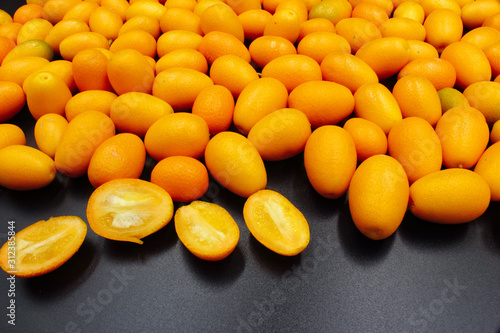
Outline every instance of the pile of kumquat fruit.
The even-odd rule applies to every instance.
[[[352,220],[361,233],[372,240],[386,239],[396,231],[408,210],[421,220],[445,224],[467,223],[481,217],[492,201],[500,201],[500,4],[499,0],[41,0],[29,0],[12,15],[0,9],[0,186],[16,192],[43,188],[52,182],[58,173],[70,178],[87,177],[95,189],[88,201],[86,221],[96,234],[114,240],[141,243],[143,238],[159,230],[173,219],[179,240],[197,257],[211,261],[224,259],[236,248],[240,233],[238,225],[223,206],[201,200],[208,188],[210,177],[234,194],[246,199],[242,213],[249,231],[264,246],[281,255],[294,256],[306,248],[310,239],[309,225],[302,213],[284,195],[267,188],[266,164],[302,155],[307,179],[318,194],[332,200],[347,196]],[[81,217],[67,216],[37,222],[16,235],[24,241],[17,258],[19,276],[38,276],[59,267],[82,245],[87,228]],[[34,136],[37,148],[27,146],[24,130],[8,122],[22,110],[28,110],[36,121]],[[148,180],[141,179],[148,156],[155,164]],[[7,242],[0,252],[0,266],[8,272]]]

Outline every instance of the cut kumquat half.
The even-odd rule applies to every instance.
[[[143,244],[143,238],[159,230],[169,223],[173,216],[173,202],[169,194],[159,186],[147,181],[139,179],[122,178],[109,181],[100,186],[91,194],[87,206],[87,218],[90,226],[95,233],[105,238],[120,241],[125,241]]]
[[[7,241],[0,250],[0,267],[9,274],[19,277],[33,277],[42,275],[51,272],[58,268],[66,262],[78,251],[86,236],[87,230],[87,225],[81,218],[74,216],[63,216],[59,217],[53,217],[47,220],[42,220],[31,225],[18,232]]]
[[[198,258],[209,261],[216,261],[224,259],[231,254],[237,245],[240,234],[238,226],[230,214],[222,207],[216,204],[202,201],[193,201],[191,204],[181,207],[177,210],[174,218],[176,231],[180,240],[188,250]]]
[[[302,252],[308,245],[310,238],[310,232],[308,223],[303,214],[285,197],[276,191],[265,189],[257,192],[251,195],[244,204],[243,215],[246,224],[253,236],[263,245],[272,251],[281,255],[288,256],[293,256]]]

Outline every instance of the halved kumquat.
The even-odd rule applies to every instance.
[[[124,178],[112,180],[99,187],[91,194],[87,206],[87,218],[90,226],[94,232],[105,238],[120,241],[126,241],[141,244],[143,238],[159,230],[169,223],[173,216],[173,202],[169,194],[159,186],[145,180]]]
[[[176,212],[174,218],[176,231],[179,238],[187,249],[198,258],[209,261],[216,261],[224,259],[232,253],[238,244],[240,234],[238,225],[226,209],[216,204],[202,201],[195,201],[190,204],[179,208]]]
[[[284,256],[293,256],[299,254],[309,245],[310,235],[309,225],[306,219],[299,209],[283,195],[273,190],[261,190],[250,196],[244,204],[243,213],[246,224],[253,236],[263,245],[270,250]]]
[[[3,270],[8,273],[20,277],[33,277],[42,275],[53,271],[61,266],[66,262],[79,250],[85,239],[87,232],[87,225],[82,219],[76,216],[60,216],[37,222],[17,232],[15,236],[5,243],[0,250],[0,265]],[[13,251],[15,254],[14,259],[9,257]]]

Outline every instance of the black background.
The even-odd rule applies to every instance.
[[[86,239],[79,252],[59,269],[44,276],[28,279],[15,279],[15,297],[9,297],[8,275],[0,271],[0,332],[14,331],[23,332],[401,332],[500,332],[500,204],[492,203],[484,216],[469,224],[450,226],[437,225],[421,221],[408,214],[395,234],[386,240],[372,241],[361,235],[355,227],[350,217],[345,196],[337,200],[324,199],[314,192],[307,179],[301,155],[291,160],[266,164],[269,178],[268,187],[283,194],[302,211],[310,224],[311,242],[302,254],[290,258],[277,255],[264,248],[249,233],[242,216],[244,200],[228,192],[212,180],[205,199],[221,205],[229,211],[240,227],[241,237],[236,250],[225,260],[213,263],[201,261],[189,253],[178,239],[172,222],[159,232],[144,239],[144,245],[115,242],[99,237],[89,228]],[[86,221],[86,203],[93,189],[86,177],[70,179],[58,174],[54,182],[46,188],[29,192],[17,192],[0,188],[0,241],[6,242],[9,221],[14,221],[17,231],[37,221],[60,215],[77,215]],[[34,120],[26,108],[11,121],[25,129],[29,145],[36,146],[33,139]],[[11,13],[24,2],[20,0],[3,0],[0,7]],[[7,308],[11,299],[15,299],[15,326],[8,325]],[[143,178],[147,180],[154,162],[149,158]]]

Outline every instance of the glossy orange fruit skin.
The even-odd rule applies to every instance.
[[[319,17],[323,17],[329,19],[334,25],[343,19],[351,16],[353,6],[346,0],[327,0],[316,3],[309,11],[308,19],[311,19]]]
[[[156,164],[151,173],[151,182],[165,189],[170,195],[173,201],[185,203],[200,199],[204,195],[208,188],[209,184],[209,177],[208,172],[204,164],[195,158],[186,156],[171,156],[163,159]]]
[[[318,18],[314,19],[308,20],[302,23],[301,23],[298,40],[299,41],[307,35],[313,32],[320,31],[336,32],[336,28],[334,24],[330,21],[328,19],[322,18]]]
[[[451,168],[435,172],[421,178],[411,185],[410,190],[410,195],[409,210],[417,217],[426,221],[442,224],[457,224],[470,222],[481,216],[486,210],[490,203],[491,193],[487,182],[478,174],[470,170],[461,168]]]
[[[68,125],[55,151],[55,162],[57,170],[64,175],[73,178],[80,177],[86,174],[91,158],[97,147],[105,140],[115,135],[115,127],[113,122],[108,116],[101,112],[89,110],[77,115]]]
[[[42,188],[48,186],[55,179],[56,173],[55,165],[53,159],[44,153],[37,149],[26,145],[10,145],[0,150],[0,186],[17,191],[28,191]]]
[[[33,73],[39,70],[43,67],[50,63],[47,59],[41,57],[35,56],[29,56],[27,57],[23,57],[9,62],[0,66],[0,81],[12,82],[22,87],[26,79]]]
[[[196,50],[198,50],[201,44],[203,37],[193,32],[184,30],[173,30],[161,34],[157,41],[157,54],[159,58],[160,58],[172,51],[180,49],[189,48]]]
[[[35,39],[44,40],[49,32],[53,27],[51,23],[45,20],[40,18],[36,18],[26,22],[23,26],[19,31],[17,38],[17,44],[20,44],[29,40]]]
[[[12,82],[4,81],[0,81],[0,123],[6,122],[12,118],[16,115],[22,110],[26,103],[26,97],[21,86],[16,83]]]
[[[102,35],[96,32],[88,31],[84,31],[69,35],[60,42],[59,47],[59,52],[63,59],[67,60],[72,61],[74,57],[79,51],[90,48],[100,48],[109,49],[109,41]]]
[[[228,54],[233,54],[238,56],[250,63],[251,59],[250,52],[242,41],[233,35],[229,33],[221,31],[212,31],[205,34],[202,38],[199,44],[198,49],[206,58],[209,64],[211,64],[220,56]]]
[[[296,51],[295,45],[288,40],[282,37],[278,36],[260,36],[251,42],[248,49],[251,55],[251,59],[255,64],[261,68],[265,67],[269,62],[283,55],[292,54],[297,54],[297,49]]]
[[[30,74],[25,80],[23,84],[23,89],[25,92],[28,83],[34,76],[41,72],[50,72],[63,79],[66,84],[70,90],[72,94],[75,94],[79,91],[74,78],[74,74],[71,62],[66,60],[53,60],[47,64],[36,71]]]
[[[53,159],[54,159],[56,149],[68,125],[68,121],[62,116],[57,114],[53,114],[49,113],[39,118],[35,124],[34,133],[36,143],[39,149]]]
[[[163,116],[152,124],[146,133],[144,141],[148,153],[154,160],[158,161],[171,156],[187,156],[195,158],[199,158],[203,156],[205,149],[210,138],[208,126],[206,122],[200,116],[186,112],[176,112]]]
[[[474,169],[474,173],[475,172],[485,179],[488,184],[490,188],[491,194],[491,201],[500,201],[500,179],[498,171],[500,164],[500,143],[497,141],[487,148],[481,156]]]
[[[182,67],[194,69],[204,74],[208,73],[208,63],[205,57],[198,51],[194,49],[186,48],[171,51],[163,56],[164,57],[159,58],[155,65],[155,70],[157,74],[164,70],[177,67]]]
[[[20,23],[10,22],[11,23],[7,23],[0,25],[0,36],[4,37],[10,40],[15,43],[17,43],[17,37],[22,26]]]
[[[295,54],[285,55],[277,58],[268,63],[262,70],[261,77],[272,77],[277,79],[283,83],[289,92],[302,83],[309,81],[319,81],[322,79],[322,75],[320,65],[313,59],[305,55]]]
[[[358,162],[361,162],[371,156],[380,154],[385,155],[387,152],[388,146],[387,137],[381,128],[373,122],[362,118],[352,117],[347,120],[344,124],[343,127],[351,136],[354,141],[356,149]]]
[[[481,26],[488,17],[499,12],[500,12],[500,5],[497,1],[491,0],[483,0],[481,1],[475,1],[468,3],[462,7],[461,13],[461,17],[465,27],[471,29]]]
[[[17,9],[14,13],[12,17],[13,22],[19,23],[24,25],[27,22],[34,19],[38,19],[42,18],[42,16],[43,6],[42,6],[38,4],[32,4],[26,3],[28,4],[23,5]]]
[[[439,58],[439,54],[436,48],[432,45],[424,41],[409,40],[408,43],[410,47],[410,56],[408,62],[409,63],[413,61],[413,60],[425,58]]]
[[[262,1],[260,0],[248,0],[246,1],[226,1],[226,2],[237,15],[239,15],[243,13],[251,10],[260,9],[262,5]]]
[[[488,59],[479,47],[476,46],[463,41],[460,41],[449,44],[442,52],[440,58],[449,61],[455,69],[456,73],[456,86],[460,89],[464,89],[471,84],[480,81],[487,81],[491,80],[492,72]],[[469,66],[472,62],[475,66]]]
[[[257,122],[266,115],[276,110],[287,107],[288,97],[288,92],[284,84],[277,79],[273,78],[262,78],[252,82],[242,91],[235,104],[233,118],[234,124],[240,133],[246,135]]]
[[[152,95],[165,101],[176,111],[180,111],[184,112],[189,111],[192,107],[196,98],[202,90],[214,84],[213,80],[207,75],[193,69],[187,68],[172,68],[160,72],[154,79],[152,90]]]
[[[474,167],[488,145],[489,139],[489,128],[483,113],[472,107],[455,107],[445,112],[436,125],[435,130],[439,137],[442,145],[443,157],[443,165],[448,168],[461,168],[468,169]]]
[[[282,0],[278,5],[276,8],[275,12],[281,10],[288,9],[293,11],[296,12],[299,18],[300,23],[302,23],[308,20],[308,13],[309,9],[308,9],[306,1],[300,0]]]
[[[400,37],[382,37],[368,42],[358,49],[355,55],[365,61],[375,72],[380,79],[385,79],[398,73],[407,63],[409,58],[410,50],[409,46],[406,40]]]
[[[125,13],[126,17],[126,21],[136,16],[143,15],[151,16],[157,20],[160,21],[165,12],[167,8],[162,4],[158,2],[152,1],[137,1],[130,4]]]
[[[353,221],[359,231],[367,237],[374,240],[379,240],[387,238],[394,234],[399,227],[407,210],[409,198],[409,184],[405,171],[399,162],[395,159],[387,155],[376,155],[370,157],[360,164],[354,173],[349,186],[348,197],[349,207]]]
[[[264,29],[263,36],[279,36],[284,38],[288,40],[292,43],[296,42],[299,36],[300,32],[300,27],[301,21],[299,16],[296,11],[289,9],[283,8],[285,9],[280,9],[275,12],[267,23]]]
[[[317,31],[319,32],[314,32],[304,37],[297,45],[297,53],[306,55],[314,59],[320,64],[327,55],[333,52],[340,52],[351,53],[351,46],[346,38],[335,33],[331,32]]]
[[[393,87],[392,92],[400,107],[403,118],[415,116],[427,120],[431,126],[435,126],[442,114],[441,103],[437,91],[431,81],[424,77],[411,75],[406,75],[397,81]]]
[[[65,112],[65,104],[71,99],[72,95],[71,91],[62,78],[50,72],[40,72],[34,76],[27,84],[26,89],[26,101],[30,112],[35,119],[38,119],[42,116],[49,113],[56,113],[62,116]]]
[[[87,172],[90,183],[96,188],[108,181],[120,178],[139,178],[144,168],[146,157],[146,151],[143,141],[137,135],[129,133],[121,133],[109,138],[101,143],[96,149],[90,161]]]
[[[78,0],[71,0],[67,1],[63,0],[49,0],[43,5],[42,18],[43,18],[54,24],[62,20],[69,9],[80,1]]]
[[[201,29],[205,35],[212,31],[216,31],[228,33],[232,35],[243,43],[244,41],[244,30],[242,24],[238,18],[237,14],[227,5],[223,3],[210,6],[201,13],[200,18]]]
[[[109,60],[107,71],[108,78],[115,92],[119,95],[129,92],[138,92],[151,93],[153,84],[155,78],[154,71],[146,57],[138,51],[133,49],[124,49],[113,54]]]
[[[228,54],[230,55],[224,55],[216,59],[211,65],[209,75],[213,82],[216,84],[224,86],[230,90],[234,98],[237,98],[241,93],[245,87],[253,81],[260,79],[256,69],[243,59],[235,55]]]
[[[68,18],[61,21],[54,25],[45,38],[45,40],[53,49],[54,53],[59,54],[60,52],[60,45],[63,40],[71,35],[75,33],[85,32],[89,32],[90,30],[88,23],[80,19],[72,19]]]
[[[298,109],[288,108],[284,108],[275,111],[260,119],[252,128],[248,134],[248,138],[257,149],[264,161],[277,161],[287,159],[297,155],[302,152],[311,133],[311,125],[306,115]]]
[[[361,2],[353,8],[352,12],[351,17],[356,18],[361,18],[365,19],[379,27],[381,23],[382,23],[389,19],[389,17],[387,13],[384,9],[377,5],[373,3],[367,2]]]
[[[57,23],[59,23],[65,20],[72,19],[76,19],[80,20],[88,25],[91,13],[100,6],[98,2],[94,1],[83,1],[76,4],[69,9],[64,15],[62,20]]]
[[[173,108],[166,102],[158,98],[148,94],[139,92],[131,92],[120,95],[109,102],[109,115],[116,127],[117,131],[121,132],[132,133],[142,138],[144,137],[151,126],[162,117],[174,112]]]
[[[304,153],[304,163],[308,179],[312,186],[321,196],[331,199],[337,199],[346,193],[357,164],[357,155],[354,141],[348,132],[341,127],[334,125],[326,125],[315,129],[309,137],[305,146]]]
[[[210,173],[219,184],[235,194],[247,198],[252,194],[266,187],[267,183],[267,172],[263,161],[259,153],[253,144],[244,136],[238,133],[226,131],[219,133],[212,137],[205,149],[205,165]]]
[[[331,125],[339,123],[350,115],[354,109],[354,96],[348,88],[338,83],[327,81],[309,81],[299,85],[292,90],[289,95],[288,100],[289,107],[301,110],[307,117],[313,128],[317,128],[324,125]],[[331,104],[332,99],[336,101],[334,105]]]
[[[101,7],[108,8],[114,11],[119,15],[122,20],[122,21],[126,21],[126,12],[130,4],[127,0],[101,0],[100,3]]]
[[[26,137],[24,131],[18,126],[13,124],[5,123],[0,123],[0,149],[12,145],[26,145]]]
[[[16,46],[16,42],[6,37],[2,36],[0,36],[0,64],[1,64],[7,54]]]
[[[78,115],[90,109],[101,112],[108,116],[110,115],[110,108],[112,103],[118,96],[113,92],[101,90],[89,90],[85,91],[79,92],[72,96],[68,101],[65,106],[65,116],[68,121],[70,121]]]
[[[138,51],[142,54],[149,57],[155,58],[157,55],[157,43],[155,39],[149,32],[142,30],[133,30],[124,33],[117,37],[115,41],[111,44],[110,49],[111,52],[116,53],[121,50],[130,49],[134,49]]]
[[[376,73],[366,62],[352,54],[341,52],[332,52],[323,59],[320,66],[322,71],[323,80],[335,82],[345,86],[350,89],[352,93],[355,93],[357,89],[366,83],[378,83],[379,79]]]
[[[118,36],[120,30],[123,25],[123,21],[120,15],[115,11],[109,8],[103,7],[102,6],[93,10],[89,18],[89,26],[92,31],[98,32],[103,35],[109,40],[115,40]]]
[[[104,53],[96,49],[85,49],[76,54],[72,61],[72,71],[75,82],[80,92],[88,90],[103,90],[112,92],[114,91],[108,77],[107,68],[109,60]]]
[[[379,29],[381,32],[382,37],[398,37],[402,38],[406,40],[415,40],[424,41],[426,37],[426,30],[424,26],[420,23],[412,19],[403,17],[393,17],[380,24]]]
[[[132,30],[143,30],[151,34],[152,37],[156,40],[158,40],[162,33],[160,23],[152,17],[142,15],[144,16],[137,16],[125,22],[120,29],[118,36],[123,34]]]
[[[433,172],[441,170],[442,164],[442,147],[438,136],[435,132],[433,127],[425,120],[419,117],[408,117],[397,123],[390,131],[388,137],[388,154],[400,162],[406,173],[410,184],[422,177]]]
[[[36,57],[40,57],[52,62],[54,58],[54,53],[52,49],[48,43],[42,40],[38,39],[34,39],[28,40],[18,44],[8,53],[7,53],[2,62],[3,66],[10,62],[14,60],[18,60],[29,56]]]
[[[365,19],[361,18],[354,17],[350,17],[342,20],[337,23],[335,27],[336,33],[346,39],[350,45],[353,53],[357,52],[361,46],[374,39],[381,38],[382,36],[381,32],[375,24]]]
[[[419,3],[411,1],[405,1],[398,4],[394,3],[399,0],[393,1],[395,6],[393,14],[393,17],[403,17],[412,19],[421,24],[424,22],[425,16],[425,11]]]
[[[430,80],[438,91],[447,87],[452,88],[455,86],[457,79],[457,73],[452,63],[446,59],[440,58],[420,58],[410,62],[401,69],[397,76],[398,79],[406,75],[417,75],[425,77]]]
[[[244,30],[245,40],[254,40],[259,37],[263,36],[265,27],[267,23],[272,16],[272,14],[267,11],[263,9],[253,9],[244,12],[238,15],[238,18],[242,24]]]
[[[441,9],[436,9],[427,16],[424,22],[424,26],[427,32],[426,37],[426,41],[435,47],[441,54],[445,47],[452,43],[460,40],[463,34],[463,24],[460,15],[448,9],[443,8]]]
[[[224,86],[218,85],[213,85],[202,90],[195,100],[192,109],[192,113],[201,117],[205,120],[209,128],[210,135],[214,135],[218,133],[229,129],[233,122],[234,109],[235,105],[235,100],[230,90]]]
[[[479,81],[468,86],[463,92],[463,94],[471,106],[479,110],[485,117],[489,125],[493,125],[496,121],[500,120],[500,109],[499,105],[500,99],[500,83],[492,81]]]
[[[356,116],[369,120],[380,126],[387,136],[393,126],[403,118],[399,104],[389,89],[381,83],[366,83],[356,90],[354,94],[355,104],[354,111]]]
[[[191,11],[185,8],[173,7],[167,9],[159,22],[162,33],[173,30],[182,30],[191,31],[201,35],[203,34],[200,21],[200,17]]]

